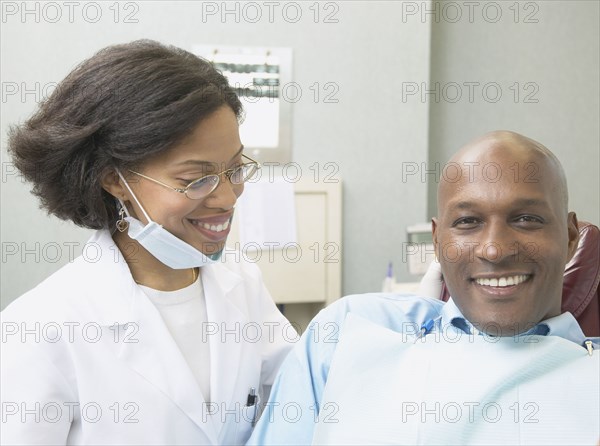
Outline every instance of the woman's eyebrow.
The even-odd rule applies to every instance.
[[[213,166],[219,163],[217,163],[200,160],[186,160],[179,163],[175,164],[175,166],[192,165],[196,165]],[[243,144],[239,149],[229,161],[230,162],[240,155],[244,148]]]

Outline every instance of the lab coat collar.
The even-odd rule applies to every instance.
[[[74,267],[78,268],[77,279],[89,285],[86,291],[86,297],[87,302],[83,311],[89,311],[89,319],[93,320],[102,326],[124,325],[130,322],[136,322],[134,307],[137,298],[145,296],[134,281],[128,266],[107,229],[96,231],[84,247],[85,256],[81,256],[76,259]]]
[[[579,345],[583,345],[586,338],[573,315],[568,311],[557,316],[544,320],[519,336],[528,335],[557,336],[573,342]],[[441,311],[441,325],[445,326],[449,324],[467,334],[475,334],[479,333],[477,329],[463,315],[451,298],[450,298]]]
[[[147,300],[146,296],[141,289],[135,282],[128,266],[108,230],[97,230],[86,244],[84,250],[91,252],[86,257],[80,256],[74,261],[77,263],[79,279],[90,284],[86,297],[89,301],[90,312],[95,316],[91,319],[103,326],[124,325],[130,322],[136,322],[137,312],[135,307],[140,304],[139,299]],[[242,280],[241,276],[230,270],[222,261],[202,267],[203,284],[207,285],[222,297],[231,292]]]

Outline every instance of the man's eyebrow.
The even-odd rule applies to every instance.
[[[219,163],[217,163],[200,160],[186,160],[179,163],[176,163],[175,166],[194,165],[213,166]],[[239,149],[229,161],[228,163],[230,162],[240,155],[244,148],[244,145],[241,145]]]
[[[549,203],[546,200],[537,198],[519,198],[513,201],[513,205],[519,207],[526,207],[545,206]],[[449,206],[456,209],[466,210],[471,209],[477,207],[477,203],[469,201],[459,201],[455,203],[449,203]]]
[[[455,208],[458,209],[470,209],[477,206],[476,205],[476,204],[472,202],[468,201],[459,201],[455,203],[449,203],[449,207]]]
[[[520,198],[514,201],[515,204],[521,207],[546,206],[549,203],[545,200],[544,199],[532,198]]]

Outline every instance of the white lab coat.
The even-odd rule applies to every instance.
[[[210,347],[211,375],[210,389],[211,403],[206,404],[196,380],[157,310],[133,279],[128,267],[107,230],[98,231],[88,243],[84,257],[79,257],[11,304],[2,312],[1,379],[2,419],[1,444],[242,444],[248,439],[256,406],[246,407],[250,389],[255,388],[261,400],[265,401],[278,368],[295,339],[295,331],[277,309],[263,283],[258,268],[230,254],[224,256],[226,261],[203,267],[201,273],[206,299],[208,319],[204,332]]]

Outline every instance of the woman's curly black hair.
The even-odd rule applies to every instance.
[[[79,226],[95,229],[108,228],[117,218],[115,199],[101,187],[101,178],[107,169],[134,169],[153,156],[178,144],[205,118],[224,105],[228,105],[240,120],[242,113],[242,105],[226,78],[207,61],[184,50],[149,40],[141,40],[112,46],[103,49],[76,67],[58,86],[32,117],[22,125],[10,127],[8,148],[16,166],[27,180],[33,183],[33,193],[41,199],[41,206],[63,220],[71,220]]]

